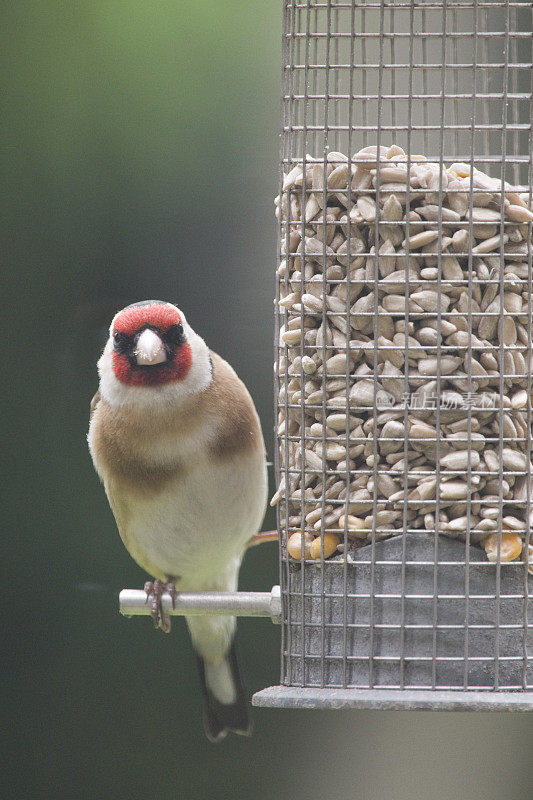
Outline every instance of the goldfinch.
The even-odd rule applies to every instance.
[[[250,538],[257,533],[265,511],[267,491],[265,449],[258,416],[249,393],[230,365],[207,347],[203,339],[192,330],[179,308],[167,302],[152,300],[133,304],[118,312],[111,323],[110,334],[98,364],[100,384],[92,403],[88,442],[94,466],[103,483],[121,537],[132,558],[157,581],[144,587],[152,595],[154,619],[166,631],[171,621],[160,613],[159,599],[166,585],[170,591],[236,591],[240,563]],[[204,719],[207,737],[214,742],[224,737],[228,731],[250,735],[252,726],[249,705],[238,667],[234,641],[236,622],[234,617],[191,616],[186,620],[197,656],[205,703]]]

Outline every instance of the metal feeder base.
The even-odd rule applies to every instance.
[[[351,562],[346,565],[346,599],[344,599],[344,565],[342,557],[326,561],[323,566],[306,564],[304,572],[304,627],[302,623],[302,568],[289,574],[290,610],[286,627],[286,686],[267,688],[253,697],[254,704],[287,707],[305,707],[525,709],[533,709],[533,596],[528,596],[524,564],[516,563],[497,565],[487,562],[485,553],[475,546],[466,550],[466,543],[439,535],[437,543],[437,569],[435,565],[435,536],[422,533],[396,537],[375,543],[372,568],[370,545],[350,553]]]
[[[259,707],[310,709],[356,709],[379,710],[479,711],[533,711],[533,692],[502,692],[418,690],[368,689],[304,688],[279,686],[273,686],[257,692],[252,698],[252,705]]]

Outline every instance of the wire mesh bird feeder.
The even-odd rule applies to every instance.
[[[277,303],[276,388],[278,422],[277,495],[282,605],[282,684],[254,695],[255,705],[532,709],[533,699],[532,515],[532,60],[533,3],[504,0],[293,0],[284,3],[281,177],[277,208],[280,236]]]

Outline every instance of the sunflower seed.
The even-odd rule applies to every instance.
[[[527,460],[525,455],[511,448],[502,448],[502,462],[505,469],[518,472],[526,471],[527,467]]]
[[[444,456],[440,460],[440,465],[453,471],[460,470],[466,470],[470,464],[470,469],[475,469],[479,466],[480,460],[479,453],[474,450],[472,451],[464,450],[450,453]]]
[[[402,243],[402,247],[407,248],[407,245],[411,251],[422,247],[434,241],[438,238],[438,232],[426,230],[409,237],[409,242],[406,238]]]

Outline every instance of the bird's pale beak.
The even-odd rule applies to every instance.
[[[152,330],[148,328],[141,333],[138,339],[134,352],[136,359],[138,365],[153,365],[165,362],[167,359],[166,352],[161,338]]]

